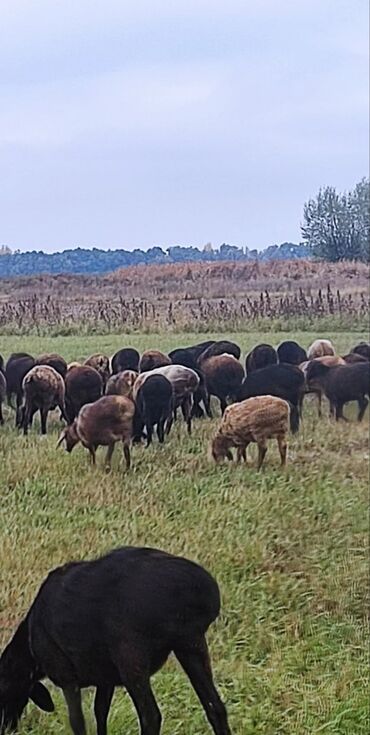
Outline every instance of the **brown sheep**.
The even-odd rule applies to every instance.
[[[205,359],[200,358],[199,365],[205,379],[207,391],[206,406],[207,415],[212,417],[210,406],[210,396],[214,395],[220,400],[221,412],[224,413],[227,405],[227,397],[234,401],[238,398],[237,397],[244,378],[244,370],[241,364],[234,356],[227,354],[223,354]]]
[[[66,414],[69,425],[74,421],[83,405],[94,402],[102,396],[103,389],[103,385],[101,376],[95,368],[85,365],[77,365],[68,368],[65,379],[65,398]]]
[[[125,370],[110,377],[107,383],[105,391],[106,395],[119,395],[131,397],[132,396],[133,388],[135,382],[138,376],[138,372],[131,370]]]
[[[64,378],[66,374],[67,370],[67,364],[63,357],[56,353],[46,353],[39,356],[35,358],[35,365],[46,365],[52,367]]]
[[[328,356],[335,356],[335,350],[333,345],[330,340],[324,339],[316,339],[310,346],[307,351],[307,355],[308,361],[319,357]]]
[[[71,452],[80,440],[82,445],[89,450],[92,464],[96,465],[96,451],[98,446],[108,446],[105,462],[106,469],[110,469],[112,457],[116,442],[122,441],[127,470],[130,468],[130,446],[133,430],[133,421],[135,410],[134,402],[126,397],[115,395],[108,395],[101,398],[94,403],[83,406],[74,422],[63,430],[59,438],[57,447],[65,440],[67,452]]]
[[[140,359],[139,366],[139,371],[140,373],[149,371],[153,369],[173,364],[171,360],[165,353],[157,350],[146,350],[142,355]]]
[[[26,436],[28,432],[28,428],[32,423],[33,416],[39,409],[41,418],[41,431],[43,435],[46,434],[46,428],[48,412],[59,406],[63,418],[65,418],[65,385],[62,377],[52,366],[40,365],[32,368],[26,375],[23,381],[24,405],[17,411],[17,424],[18,428],[22,428]]]
[[[94,368],[100,375],[102,379],[103,384],[103,388],[104,388],[110,376],[110,361],[109,357],[103,354],[99,353],[92,355],[84,361],[84,365]]]
[[[331,355],[327,355],[322,357],[314,358],[314,360],[307,360],[299,366],[304,374],[306,383],[305,392],[314,394],[317,396],[318,414],[320,419],[322,416],[322,399],[324,392],[322,388],[317,384],[309,387],[306,379],[308,367],[313,361],[327,366],[328,367],[334,367],[347,364],[346,363],[345,359],[339,356]],[[304,395],[306,394],[302,394],[300,405],[300,413],[302,416],[302,410]],[[330,414],[332,413],[332,409],[330,406]]]
[[[237,460],[246,459],[246,449],[250,443],[255,442],[258,446],[258,471],[261,467],[267,451],[267,439],[276,438],[278,443],[282,466],[286,465],[287,447],[287,436],[289,431],[290,417],[290,408],[288,402],[277,397],[268,395],[250,398],[227,407],[225,411],[217,433],[212,442],[211,447],[212,457],[217,463],[226,458],[232,461],[231,447],[237,447]]]

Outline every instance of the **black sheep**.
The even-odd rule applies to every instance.
[[[305,349],[300,346],[296,341],[288,340],[283,342],[278,346],[277,351],[278,359],[280,363],[285,363],[295,365],[299,365],[307,360],[307,354]]]
[[[35,364],[35,361],[33,357],[27,353],[12,353],[6,364],[5,373],[7,388],[7,399],[9,406],[12,406],[12,396],[16,395],[16,410],[19,411],[23,398],[23,390],[22,385],[24,377]]]
[[[168,356],[169,356],[173,364],[177,364],[194,369],[197,367],[197,363],[200,356],[203,352],[211,346],[215,344],[215,340],[208,340],[210,341],[203,342],[196,345],[185,348],[179,348],[174,350],[170,352]]]
[[[140,439],[144,427],[146,428],[147,446],[151,445],[154,426],[157,426],[157,432],[159,443],[164,443],[165,423],[171,419],[174,408],[174,402],[173,389],[169,380],[163,375],[154,374],[148,377],[139,389],[136,398],[136,411],[134,421],[134,432],[135,440]]]
[[[298,367],[283,363],[281,364],[271,365],[251,373],[244,380],[238,395],[238,400],[243,400],[254,396],[269,395],[276,396],[289,402],[291,407],[290,418],[290,426],[293,433],[297,432],[299,428],[299,409],[304,391],[305,380],[303,373]]]
[[[1,656],[0,663],[0,735],[9,727],[15,728],[29,699],[46,711],[53,711],[53,703],[47,689],[39,680],[46,677],[63,690],[69,713],[70,724],[74,735],[85,735],[86,731],[81,702],[81,688],[96,687],[95,708],[98,735],[107,735],[107,719],[115,687],[124,685],[134,703],[141,726],[141,735],[160,735],[161,715],[151,688],[150,677],[164,665],[171,652],[175,654],[197,693],[215,735],[230,735],[226,710],[215,688],[205,634],[220,612],[220,597],[217,583],[207,571],[191,561],[149,548],[124,547],[96,560],[67,564],[52,571],[42,585],[29,611]]]
[[[366,358],[366,360],[370,362],[370,344],[365,342],[360,342],[359,344],[354,347],[351,351],[351,352],[362,356]]]
[[[245,368],[247,374],[271,364],[277,364],[278,360],[277,353],[273,346],[263,343],[254,347],[246,357]]]
[[[125,370],[133,370],[137,372],[139,371],[139,365],[140,355],[138,351],[134,348],[123,348],[115,353],[111,360],[111,368],[112,374],[116,374]]]

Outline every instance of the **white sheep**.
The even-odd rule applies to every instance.
[[[335,350],[333,345],[331,341],[327,339],[316,339],[310,346],[307,351],[307,355],[308,361],[319,357],[335,355]]]
[[[282,465],[286,465],[287,447],[287,435],[289,431],[290,407],[287,401],[271,395],[250,398],[238,403],[233,404],[226,408],[218,431],[211,444],[211,451],[213,459],[218,463],[225,458],[232,460],[231,447],[237,447],[237,461],[246,460],[246,450],[249,444],[253,442],[258,444],[258,471],[261,467],[267,451],[267,439],[277,438]]]

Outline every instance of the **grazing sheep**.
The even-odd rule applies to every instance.
[[[94,368],[100,375],[102,379],[104,389],[108,380],[110,376],[110,362],[109,357],[103,354],[98,353],[91,356],[84,361],[84,365]]]
[[[1,370],[0,373],[0,425],[4,425],[4,421],[2,409],[2,405],[5,400],[6,396],[6,379],[4,374]]]
[[[28,371],[34,366],[35,362],[33,357],[27,353],[12,353],[6,364],[5,373],[7,388],[7,397],[8,405],[14,408],[12,404],[12,396],[16,395],[16,411],[18,411],[23,401],[23,390],[22,386],[23,380]]]
[[[74,422],[63,430],[59,438],[57,447],[65,440],[67,452],[71,452],[80,440],[82,445],[89,450],[92,464],[96,464],[96,451],[98,446],[108,446],[105,464],[108,470],[111,466],[111,460],[116,442],[122,441],[127,470],[130,468],[130,446],[133,430],[133,421],[135,410],[134,402],[129,398],[117,395],[108,395],[100,398],[93,403],[83,405]]]
[[[351,351],[351,353],[357,354],[362,356],[366,358],[366,360],[370,362],[370,344],[365,342],[360,342],[359,344],[354,347]]]
[[[358,415],[358,421],[362,420],[368,404],[369,391],[370,387],[370,363],[361,363],[349,365],[342,365],[331,367],[315,359],[308,365],[306,375],[307,384],[309,389],[321,389],[327,397],[331,405],[332,410],[335,414],[336,420],[347,420],[343,414],[343,408],[345,404],[351,401],[357,401],[359,410]]]
[[[47,432],[47,418],[49,411],[59,407],[63,418],[65,415],[65,385],[62,377],[55,369],[50,366],[42,365],[36,365],[26,374],[22,385],[24,396],[24,405],[18,409],[17,416],[17,424],[18,428],[22,428],[25,435],[28,433],[28,428],[32,423],[33,416],[39,409],[41,420],[41,432],[44,436]]]
[[[157,434],[159,442],[163,444],[166,423],[170,422],[172,418],[174,407],[174,400],[172,384],[165,376],[158,374],[153,374],[148,376],[139,389],[136,396],[136,404],[135,427],[134,433],[136,437],[140,439],[145,426],[147,439],[147,446],[151,445],[154,426],[157,426]]]
[[[256,396],[271,395],[283,399],[289,403],[291,408],[290,415],[290,426],[293,433],[297,432],[299,428],[300,414],[299,409],[305,385],[305,379],[302,371],[299,367],[283,363],[275,365],[271,365],[251,373],[244,380],[238,395],[238,400],[241,401]]]
[[[225,458],[232,459],[230,448],[236,446],[238,462],[242,457],[246,462],[246,449],[250,443],[255,442],[258,446],[258,471],[261,467],[267,451],[267,439],[277,438],[282,465],[286,465],[287,445],[287,437],[289,426],[290,408],[288,402],[274,396],[267,395],[247,399],[227,407],[223,416],[220,426],[211,446],[213,459],[218,462]]]
[[[307,354],[305,349],[300,346],[296,341],[288,340],[283,342],[278,346],[277,351],[278,359],[280,363],[284,363],[296,365],[300,365],[302,363],[307,360]]]
[[[333,345],[331,341],[326,339],[316,339],[310,346],[307,351],[307,359],[310,360],[320,357],[326,356],[335,355],[335,350]]]
[[[101,397],[103,390],[103,385],[101,375],[92,367],[84,365],[78,365],[68,368],[65,379],[65,405],[67,420],[71,425],[82,407],[86,404],[91,403],[97,400]]]
[[[41,355],[35,358],[35,365],[45,365],[49,366],[53,368],[64,378],[67,371],[67,364],[63,357],[56,353],[50,353]]]
[[[202,353],[211,346],[215,344],[215,340],[210,340],[185,348],[179,348],[174,350],[169,353],[169,356],[173,364],[177,364],[194,369],[197,367],[197,363],[198,359]]]
[[[184,366],[172,365],[165,366],[146,372],[140,374],[134,386],[133,397],[135,401],[139,389],[145,380],[151,375],[157,374],[162,375],[168,379],[172,385],[174,396],[174,414],[176,409],[181,407],[182,413],[188,429],[188,433],[191,434],[193,396],[198,389],[200,384],[200,379],[198,374],[193,370]],[[168,435],[174,419],[171,417],[166,426],[166,432]]]
[[[313,360],[307,360],[299,366],[303,373],[305,378],[305,393],[312,393],[317,396],[318,416],[320,419],[322,416],[322,399],[324,392],[322,388],[318,384],[309,386],[307,382],[307,370],[309,365],[313,362],[317,362],[328,366],[329,367],[335,367],[341,365],[345,365],[346,361],[342,357],[338,356],[327,355],[327,356],[320,357]],[[304,395],[302,393],[300,404],[300,414],[302,417],[302,411]],[[332,406],[330,406],[330,414],[332,414]]]
[[[160,367],[173,364],[168,355],[158,350],[146,350],[142,355],[140,359],[139,366],[139,373],[147,372]]]
[[[277,352],[270,344],[259,344],[253,348],[246,358],[245,365],[245,369],[247,374],[255,370],[260,369],[270,364],[276,364],[278,361]]]
[[[219,399],[222,415],[227,407],[227,399],[235,400],[239,392],[244,376],[244,369],[238,360],[230,354],[224,354],[208,358],[200,357],[200,367],[204,376],[208,393],[206,409],[208,416],[212,417],[210,405],[210,396],[215,396]]]
[[[105,391],[106,395],[119,395],[131,397],[133,389],[134,384],[138,376],[138,373],[132,370],[125,370],[121,372],[113,375],[109,379],[107,383]]]
[[[124,348],[116,352],[111,359],[111,369],[112,375],[125,370],[133,370],[138,373],[139,369],[139,365],[140,355],[138,351],[134,348],[128,347],[130,348]]]
[[[230,735],[226,710],[214,685],[205,633],[220,613],[220,595],[217,582],[205,569],[189,560],[150,548],[122,547],[96,560],[68,563],[53,570],[42,584],[26,616],[20,624],[0,658],[0,734],[10,727],[14,730],[30,698],[43,711],[52,712],[54,707],[50,694],[40,680],[46,677],[63,690],[73,735],[85,735],[86,730],[81,701],[81,688],[96,687],[95,714],[98,735],[107,735],[107,719],[115,687],[124,686],[133,702],[140,722],[142,735],[161,735],[161,714],[152,691],[150,679],[173,652],[192,683],[215,735]]]

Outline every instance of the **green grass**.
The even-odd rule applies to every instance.
[[[363,423],[337,424],[326,418],[318,421],[313,403],[307,400],[302,431],[290,441],[289,464],[285,472],[279,469],[277,447],[270,445],[264,472],[255,473],[256,452],[252,448],[248,467],[214,466],[207,459],[207,445],[219,420],[196,422],[192,438],[187,437],[182,424],[177,424],[164,447],[133,448],[133,469],[125,475],[117,447],[110,476],[103,472],[101,454],[96,472],[89,467],[87,452],[80,447],[70,456],[55,447],[60,424],[52,419],[48,437],[42,440],[34,428],[27,439],[16,435],[8,409],[6,426],[0,430],[0,549],[0,632],[2,645],[7,641],[21,615],[27,610],[47,570],[71,558],[92,557],[120,544],[141,544],[157,546],[199,561],[215,575],[222,590],[222,616],[210,631],[209,640],[217,685],[226,703],[233,735],[365,735],[369,732],[367,619],[368,603],[368,413]],[[6,356],[13,350],[27,349],[34,354],[52,350],[61,352],[68,360],[82,358],[95,351],[111,353],[124,344],[165,349],[192,343],[192,335],[132,336],[128,338],[110,335],[102,337],[1,338],[0,352]],[[163,735],[205,735],[210,732],[198,701],[179,666],[172,659],[152,680],[164,718]],[[20,735],[63,735],[69,732],[64,704],[59,693],[55,691],[56,713],[48,716],[30,705],[19,729]],[[117,690],[110,714],[110,735],[137,735],[138,728],[131,702],[126,695]],[[334,342],[342,354],[366,335],[337,334]],[[264,334],[246,333],[232,336],[246,349],[266,338]],[[90,733],[94,733],[90,693],[86,693],[85,707]],[[294,335],[306,345],[317,335],[307,333]],[[354,419],[354,407],[345,408],[347,415]],[[275,344],[284,337],[275,333]]]

